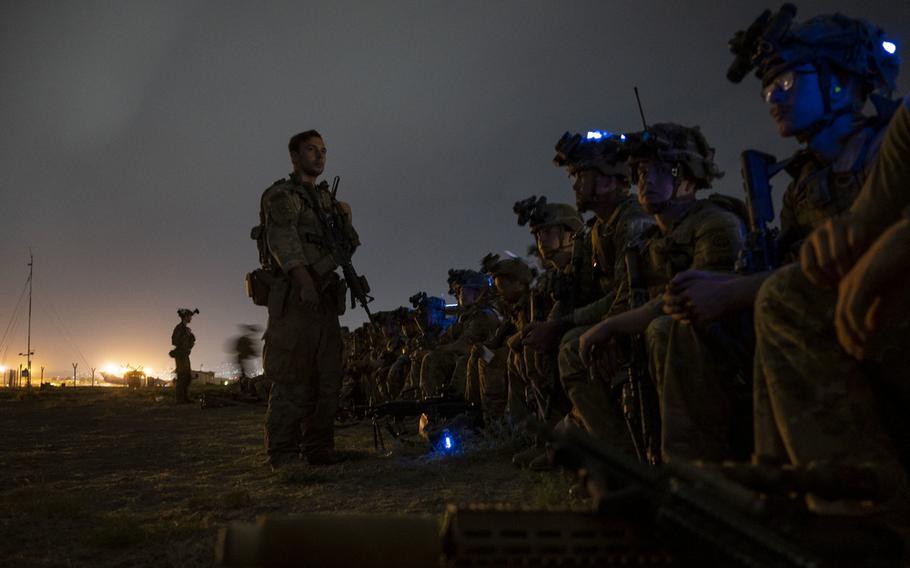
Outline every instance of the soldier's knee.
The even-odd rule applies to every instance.
[[[796,291],[801,285],[800,279],[807,284],[798,265],[791,264],[776,271],[765,280],[759,289],[755,302],[754,318],[756,333],[769,332],[774,323],[778,319],[785,304],[784,298]]]
[[[648,326],[645,331],[645,337],[649,352],[665,351],[666,347],[669,342],[669,337],[673,322],[673,318],[669,316],[661,316],[654,319]]]

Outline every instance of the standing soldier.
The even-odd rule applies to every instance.
[[[260,304],[265,300],[269,315],[262,361],[266,375],[273,382],[266,419],[266,447],[270,466],[277,469],[302,457],[312,466],[336,462],[333,425],[342,378],[342,340],[338,317],[345,309],[346,285],[336,272],[338,265],[333,246],[341,245],[352,252],[360,243],[351,221],[351,210],[347,204],[337,201],[325,182],[315,184],[325,166],[326,148],[322,137],[316,130],[309,130],[293,136],[287,145],[294,170],[288,178],[277,181],[263,193],[261,200],[260,225],[253,235],[259,245],[262,270],[254,272],[251,296]],[[348,242],[338,244],[329,240],[340,232]],[[268,282],[265,294],[255,288],[263,282]]]
[[[257,325],[245,325],[240,326],[243,332],[235,341],[234,348],[235,362],[238,368],[240,375],[240,379],[244,385],[252,375],[247,373],[247,364],[256,358],[259,354],[253,335],[261,332],[261,328]]]
[[[192,378],[190,358],[190,354],[195,342],[195,337],[188,325],[195,314],[200,314],[198,309],[191,310],[186,308],[179,308],[177,313],[181,321],[175,327],[172,333],[172,342],[174,349],[168,354],[175,359],[176,370],[175,389],[176,403],[189,403],[188,390]]]

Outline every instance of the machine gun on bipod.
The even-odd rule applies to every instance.
[[[396,441],[405,433],[402,424],[403,419],[421,417],[421,429],[432,447],[446,453],[450,453],[459,450],[461,437],[459,429],[479,427],[481,416],[478,408],[461,397],[442,395],[418,400],[395,400],[368,407],[360,407],[355,410],[371,420],[373,428],[374,447],[378,454],[386,456],[392,453],[386,448],[383,432],[384,428]],[[455,417],[465,417],[450,428],[433,428]]]

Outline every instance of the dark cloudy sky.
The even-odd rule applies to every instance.
[[[351,204],[363,244],[354,263],[373,283],[376,310],[397,307],[416,291],[443,292],[447,268],[474,266],[487,251],[524,251],[531,240],[510,211],[514,200],[539,193],[555,201],[572,199],[564,173],[551,165],[554,143],[565,130],[640,128],[632,87],[638,84],[649,120],[701,124],[728,175],[716,188],[739,195],[737,155],[748,146],[784,155],[794,146],[777,138],[753,78],[734,86],[723,78],[730,60],[725,43],[734,31],[749,24],[767,3],[742,1],[208,2],[32,2],[5,0],[0,6],[0,332],[7,328],[26,278],[28,249],[35,253],[34,344],[37,364],[59,372],[112,362],[170,368],[169,341],[178,306],[198,307],[194,367],[217,368],[226,360],[224,346],[239,322],[264,322],[265,313],[245,299],[242,279],[258,260],[248,231],[257,221],[260,191],[290,170],[285,145],[290,134],[310,127],[322,131],[329,150],[326,174],[342,176],[340,195]],[[800,17],[838,10],[883,24],[905,56],[910,45],[910,3],[884,1],[799,2]],[[0,365],[16,366],[25,347],[24,318],[0,348]],[[364,317],[353,311],[344,320],[356,326]],[[899,91],[908,91],[910,73],[903,74]]]

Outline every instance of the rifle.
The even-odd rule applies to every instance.
[[[624,417],[639,459],[644,463],[657,464],[660,460],[661,425],[658,393],[647,370],[648,366],[647,351],[644,339],[641,334],[634,334],[629,337],[629,357],[627,369],[627,379],[622,388],[622,405]],[[626,248],[624,257],[627,273],[627,282],[629,290],[629,309],[633,310],[647,303],[648,297],[641,269],[639,250],[635,245],[630,243]]]
[[[557,434],[547,431],[543,435],[553,446],[556,463],[582,471],[595,502],[593,509],[536,510],[498,505],[447,506],[441,530],[435,518],[394,515],[309,515],[283,519],[261,517],[256,525],[237,523],[221,530],[216,547],[216,563],[225,566],[291,566],[306,558],[322,566],[513,566],[536,565],[567,566],[700,566],[805,568],[831,566],[900,566],[901,539],[890,531],[856,518],[823,517],[807,514],[774,515],[773,501],[710,470],[683,463],[652,467],[643,465],[580,430]],[[797,488],[777,485],[777,495],[786,495]]]
[[[371,324],[375,323],[368,304],[375,299],[369,295],[370,289],[366,277],[358,275],[352,263],[352,256],[354,252],[354,248],[349,237],[343,233],[343,223],[340,217],[338,203],[336,199],[340,177],[335,175],[332,186],[332,211],[329,215],[319,207],[313,208],[325,232],[327,244],[336,263],[340,266],[351,297],[351,308],[355,308],[358,303],[365,311]]]
[[[746,150],[741,153],[741,169],[748,213],[749,231],[743,248],[736,263],[736,272],[748,274],[772,270],[778,266],[780,261],[776,242],[779,230],[768,226],[774,219],[774,210],[772,198],[770,179],[786,167],[787,161],[778,162],[774,156],[755,150]]]

